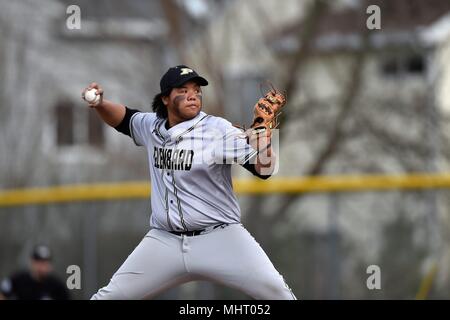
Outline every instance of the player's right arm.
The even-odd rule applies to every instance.
[[[93,88],[97,90],[97,94],[100,95],[100,99],[99,103],[95,105],[93,104],[89,104],[89,107],[94,108],[97,112],[104,122],[113,127],[117,127],[121,123],[125,116],[126,112],[126,108],[124,105],[107,100],[103,98],[103,88],[95,82],[90,84],[87,88],[83,89],[82,96],[84,99],[84,93],[88,90]]]
[[[88,104],[90,107],[95,109],[103,121],[118,131],[132,138],[136,145],[143,146],[148,142],[151,135],[149,129],[156,118],[156,114],[154,113],[141,112],[140,110],[128,108],[127,106],[104,99],[103,98],[103,94],[104,92],[102,87],[96,83],[91,83],[82,93],[83,100],[86,91],[93,88],[97,89],[97,95],[100,95],[100,100],[94,104]]]

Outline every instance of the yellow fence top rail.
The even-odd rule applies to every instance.
[[[396,175],[350,175],[291,178],[273,177],[267,180],[262,180],[254,178],[241,179],[235,178],[233,184],[235,192],[242,195],[261,194],[295,194],[313,192],[347,192],[370,191],[427,189],[450,188],[450,173],[432,174],[424,174]],[[150,182],[137,181],[131,182],[69,185],[33,188],[20,189],[0,190],[0,207],[68,202],[132,199],[139,199],[148,198],[150,194]]]

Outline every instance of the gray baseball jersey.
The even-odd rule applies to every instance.
[[[150,174],[152,185],[151,203],[152,213],[150,220],[150,227],[172,231],[179,231],[196,230],[220,223],[240,223],[240,209],[232,188],[231,169],[231,163],[244,163],[252,159],[258,153],[247,142],[245,137],[240,129],[233,127],[229,121],[200,112],[195,118],[178,124],[168,130],[164,127],[165,120],[156,117],[156,113],[145,113],[140,112],[133,114],[130,123],[130,132],[135,143],[146,148],[148,154]]]
[[[155,113],[134,112],[125,122],[128,126],[119,130],[131,136],[136,144],[145,147],[148,154],[152,187],[151,201],[152,211],[150,222],[151,229],[112,277],[108,284],[93,295],[91,299],[136,299],[151,298],[172,287],[194,280],[209,280],[238,289],[256,299],[297,299],[261,247],[240,222],[240,209],[232,188],[231,167],[233,163],[245,164],[254,160],[257,153],[248,143],[241,130],[234,127],[227,120],[201,112],[193,119],[177,124],[169,129],[165,128],[165,119],[157,118]]]

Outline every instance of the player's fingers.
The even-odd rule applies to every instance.
[[[265,113],[270,115],[271,113],[272,115],[272,107],[271,103],[269,103],[266,99],[262,99],[259,103],[258,101],[258,105],[260,109],[261,110]]]
[[[90,103],[87,105],[91,108],[94,108],[98,106],[100,104],[98,103]]]
[[[99,87],[98,83],[94,82],[93,82],[89,85],[89,89],[96,88],[94,89],[99,89]]]
[[[81,95],[83,99],[85,98],[85,94],[88,89],[89,91],[89,87],[85,88],[84,88],[81,94]]]
[[[96,95],[102,95],[104,91],[103,90],[100,86],[96,92]]]

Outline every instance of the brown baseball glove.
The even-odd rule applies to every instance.
[[[254,107],[254,112],[253,121],[250,127],[247,130],[245,126],[235,125],[234,126],[241,129],[246,137],[249,144],[257,150],[261,152],[268,149],[268,155],[270,156],[271,137],[272,133],[271,130],[277,128],[279,124],[278,119],[282,109],[286,103],[286,96],[278,90],[269,82],[271,89],[265,93],[263,97],[258,100]]]
[[[286,103],[286,95],[277,90],[270,82],[267,82],[270,88],[264,95],[263,97],[258,100],[254,107],[254,114],[252,123],[248,129],[244,126],[236,124],[232,125],[242,130],[248,138],[252,138],[262,136],[271,137],[271,130],[277,128],[279,124],[278,117],[282,113],[282,109]]]
[[[258,133],[277,128],[279,124],[278,119],[282,109],[286,103],[286,99],[285,95],[276,89],[270,83],[271,89],[264,96],[258,100],[254,107],[254,113],[253,122],[251,128]]]

